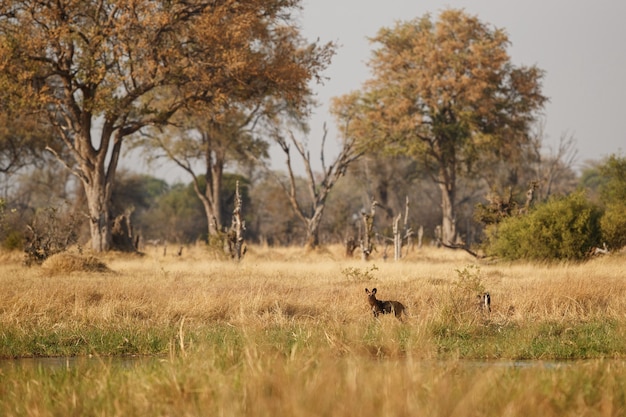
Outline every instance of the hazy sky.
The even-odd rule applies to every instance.
[[[544,149],[546,153],[557,147],[561,136],[573,136],[576,141],[578,168],[588,160],[597,160],[613,153],[626,152],[626,45],[626,0],[524,0],[474,0],[441,2],[433,0],[305,0],[300,20],[304,36],[310,40],[319,38],[321,42],[335,41],[339,47],[330,67],[324,74],[330,79],[322,86],[316,87],[317,98],[321,105],[312,119],[308,145],[311,155],[319,155],[323,122],[328,123],[326,158],[327,164],[337,152],[336,132],[333,119],[327,111],[330,99],[360,88],[363,82],[371,76],[366,63],[371,56],[372,46],[367,39],[375,35],[380,28],[393,26],[397,21],[405,21],[429,13],[435,19],[444,8],[461,8],[488,24],[506,30],[511,44],[509,52],[514,65],[536,65],[545,71],[543,93],[550,99],[544,110],[546,123]],[[189,182],[189,178],[176,169],[159,169],[158,175],[172,181]],[[277,150],[272,153],[273,165],[281,170],[284,166],[284,154]]]
[[[355,0],[308,0],[302,13],[301,22],[305,37],[313,40],[319,37],[321,42],[336,41],[340,47],[325,75],[330,78],[324,86],[316,88],[321,105],[311,123],[312,131],[309,137],[311,154],[318,154],[323,122],[334,126],[334,121],[328,113],[329,99],[358,89],[371,75],[366,64],[371,55],[372,47],[367,38],[375,35],[381,27],[391,27],[398,21],[406,21],[429,13],[435,19],[444,8],[461,8],[488,24],[506,30],[511,44],[509,52],[514,65],[536,65],[546,72],[542,90],[550,100],[545,107],[546,152],[557,147],[561,136],[566,135],[575,137],[579,165],[590,159],[599,159],[610,154],[626,151],[626,53],[626,1],[620,0],[573,1],[561,0],[474,0],[470,1],[398,0],[371,1]],[[327,143],[334,142],[334,137],[328,136]],[[334,151],[329,145],[328,155]]]

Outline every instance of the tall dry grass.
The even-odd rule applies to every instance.
[[[379,355],[399,354],[430,358],[451,354],[472,357],[505,358],[622,356],[626,348],[620,340],[578,352],[574,349],[541,352],[541,340],[578,343],[580,338],[622,337],[622,325],[626,319],[626,282],[624,278],[624,256],[607,257],[580,264],[545,265],[531,264],[481,264],[465,253],[428,249],[414,252],[400,262],[374,260],[369,263],[344,258],[340,246],[315,252],[290,249],[252,248],[240,264],[215,258],[200,248],[187,249],[182,256],[162,256],[160,251],[144,255],[106,255],[96,260],[88,257],[82,269],[76,257],[51,259],[40,268],[25,268],[14,262],[4,262],[0,268],[0,284],[4,291],[0,303],[0,321],[8,342],[0,347],[0,356],[99,354],[150,354],[166,352],[182,332],[194,340],[218,327],[233,326],[253,333],[269,328],[304,328],[315,333],[328,349],[365,351],[380,350]],[[385,316],[374,321],[366,303],[365,287],[378,289],[378,298],[399,300],[407,307],[408,317],[402,325]],[[492,313],[478,311],[475,295],[482,290],[490,291],[492,299]],[[403,344],[379,332],[403,334]],[[507,337],[506,347],[488,346],[501,339]]]
[[[223,416],[399,416],[554,416],[623,416],[626,368],[622,362],[593,361],[552,366],[537,365],[503,366],[465,363],[461,361],[425,362],[410,360],[365,361],[354,357],[308,357],[298,354],[292,358],[263,354],[251,343],[246,343],[247,349],[244,359],[235,366],[224,366],[207,352],[182,358],[117,365],[104,360],[99,366],[87,361],[60,368],[24,366],[20,368],[1,368],[3,381],[0,385],[0,413],[4,416],[78,416],[89,415],[112,416],[146,415]]]
[[[162,251],[149,251],[143,256],[109,254],[95,259],[57,258],[39,268],[24,268],[13,255],[3,254],[0,269],[0,356],[6,358],[32,356],[85,356],[68,367],[25,367],[21,361],[0,360],[0,415],[14,416],[97,415],[256,415],[339,416],[368,415],[406,416],[525,415],[621,415],[626,407],[625,388],[626,365],[620,359],[626,352],[626,287],[623,256],[602,257],[586,263],[557,265],[480,263],[465,253],[426,249],[414,252],[400,262],[375,259],[368,263],[345,259],[339,246],[314,252],[253,247],[240,264],[221,259],[199,248],[186,248],[181,256],[162,256]],[[377,287],[379,298],[399,300],[407,306],[408,316],[402,323],[389,315],[373,319],[364,289]],[[596,359],[559,365],[502,366],[502,362],[482,362],[491,359],[548,359]],[[106,355],[149,355],[154,359],[118,366]],[[475,297],[478,290],[491,292],[492,313],[480,311]]]

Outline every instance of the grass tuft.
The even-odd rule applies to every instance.
[[[105,263],[92,256],[85,256],[67,252],[63,252],[51,256],[45,260],[41,266],[41,271],[47,275],[56,275],[67,274],[77,272],[110,272],[110,270]]]

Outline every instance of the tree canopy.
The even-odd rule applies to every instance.
[[[0,101],[0,174],[9,177],[26,167],[36,166],[40,167],[49,161],[49,154],[45,151],[46,145],[52,148],[61,153],[61,144],[47,120],[32,114],[27,114],[17,111],[12,111],[8,103]]]
[[[607,160],[600,168],[600,172],[607,181],[601,186],[601,192],[602,200],[607,204],[616,203],[620,203],[624,204],[626,201],[626,157],[613,154]]]
[[[83,183],[88,203],[93,250],[108,250],[111,244],[109,202],[123,140],[147,126],[166,124],[180,109],[201,105],[208,113],[232,101],[253,106],[260,98],[272,95],[288,101],[295,107],[305,106],[310,83],[328,63],[328,49],[315,43],[303,43],[291,15],[299,6],[300,0],[209,1],[205,0],[172,1],[166,0],[60,0],[54,2],[28,0],[0,2],[0,99],[19,111],[45,113],[68,149],[70,158],[58,157]]]
[[[541,92],[542,71],[534,66],[514,66],[507,52],[510,42],[504,30],[493,28],[461,10],[444,10],[436,22],[428,15],[381,29],[370,41],[377,46],[369,63],[373,77],[365,82],[362,89],[334,100],[333,111],[342,125],[348,123],[347,135],[355,137],[364,148],[409,155],[414,158],[438,185],[441,193],[443,243],[454,244],[456,239],[455,214],[455,199],[457,176],[460,172],[473,173],[488,158],[504,159],[517,152],[529,139],[528,131],[546,99]]]

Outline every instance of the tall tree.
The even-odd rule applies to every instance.
[[[334,99],[333,110],[338,118],[351,120],[347,134],[356,137],[364,147],[411,155],[438,185],[441,195],[443,243],[453,244],[456,239],[456,209],[457,175],[473,173],[482,158],[490,154],[505,159],[530,140],[528,133],[530,127],[546,99],[541,92],[542,71],[535,67],[513,66],[507,53],[508,37],[503,30],[491,27],[461,10],[444,10],[436,23],[428,15],[406,22],[399,22],[392,28],[382,28],[371,41],[379,45],[369,62],[374,77],[364,83],[362,90]]]
[[[308,83],[320,68],[314,63],[301,64],[307,50],[293,44],[294,26],[288,24],[291,13],[299,7],[300,0],[219,0],[215,1],[201,0],[60,0],[52,2],[36,0],[0,2],[0,94],[15,106],[45,111],[72,156],[68,160],[59,152],[56,156],[83,182],[89,211],[92,247],[96,252],[111,248],[110,198],[122,145],[126,139],[145,127],[164,124],[182,109],[201,103],[207,109],[220,109],[231,100],[244,103],[266,96],[269,91],[296,102],[308,91]]]
[[[267,158],[269,145],[262,137],[262,133],[285,118],[302,124],[314,103],[310,85],[298,85],[298,91],[284,91],[267,88],[252,97],[231,96],[224,102],[222,108],[210,108],[202,107],[182,113],[167,129],[147,136],[148,140],[141,142],[159,156],[166,156],[190,175],[197,195],[203,205],[207,217],[209,237],[218,235],[224,227],[220,204],[222,199],[224,170],[229,166],[253,164],[248,155],[261,159]],[[265,58],[276,73],[317,82],[321,80],[321,73],[327,66],[335,51],[335,45],[331,43],[320,45],[308,42],[302,38],[294,22],[284,21],[284,33],[276,44],[278,55]]]
[[[209,239],[220,236],[224,226],[223,210],[224,176],[227,167],[246,166],[253,164],[247,155],[251,154],[258,158],[267,158],[269,144],[253,132],[261,108],[257,107],[246,114],[244,110],[235,105],[220,112],[207,112],[200,110],[191,114],[187,114],[167,129],[146,135],[141,144],[157,158],[165,157],[177,165],[189,174],[196,195],[202,203],[207,219]]]
[[[219,235],[223,228],[222,212],[221,207],[224,171],[229,163],[247,160],[243,149],[258,155],[266,155],[268,145],[251,134],[247,128],[248,119],[235,108],[224,111],[229,114],[215,115],[199,112],[189,116],[176,125],[147,136],[141,143],[158,158],[163,156],[173,162],[189,174],[196,195],[202,203],[207,219],[209,238]]]

